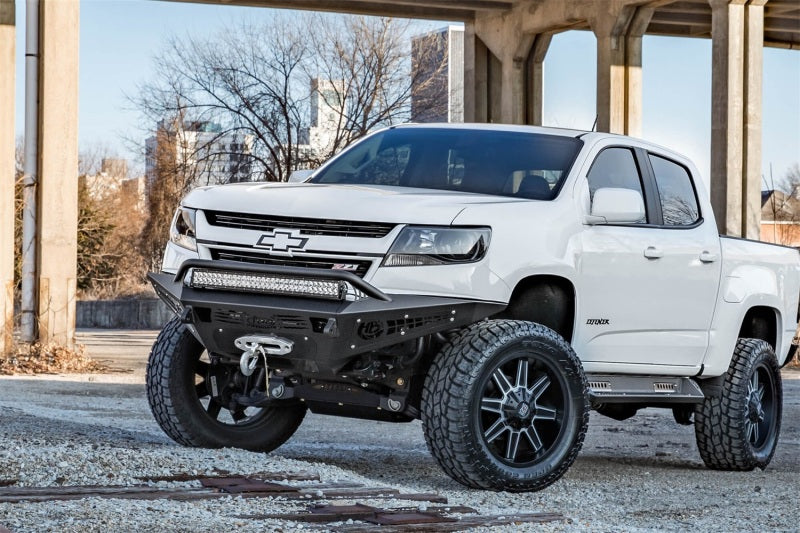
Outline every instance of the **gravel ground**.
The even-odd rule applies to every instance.
[[[323,482],[350,481],[414,492],[437,492],[449,498],[449,504],[473,506],[484,513],[555,512],[571,518],[573,522],[492,529],[496,531],[743,531],[799,531],[800,515],[797,504],[800,440],[800,371],[784,371],[785,394],[783,428],[777,453],[768,470],[745,473],[712,472],[704,468],[695,447],[693,428],[675,425],[667,411],[646,410],[628,421],[618,422],[593,414],[583,451],[564,479],[542,492],[523,494],[497,493],[464,489],[444,475],[426,450],[419,422],[394,424],[309,415],[293,439],[270,456],[233,449],[205,450],[178,447],[161,432],[151,416],[145,399],[143,370],[151,333],[92,334],[82,336],[91,355],[109,359],[132,372],[91,376],[0,377],[0,479],[17,479],[19,485],[140,484],[136,477],[191,473],[214,473],[215,469],[243,474],[264,472],[303,471],[318,474]],[[239,519],[237,515],[294,511],[303,505],[262,499],[225,499],[189,502],[84,499],[67,502],[0,504],[0,523],[13,531],[220,531],[292,531],[305,528],[299,523]],[[392,506],[401,502],[358,500],[363,503]]]

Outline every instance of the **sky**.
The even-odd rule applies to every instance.
[[[204,5],[143,0],[82,0],[81,5],[80,61],[79,140],[82,151],[102,146],[132,160],[134,168],[142,168],[142,157],[130,140],[143,142],[146,127],[126,96],[136,94],[137,86],[152,77],[151,61],[170,35],[215,34],[228,24],[243,20],[255,21],[275,15],[275,11],[261,8]],[[711,40],[645,36],[643,42],[643,137],[684,154],[694,160],[707,184],[709,171],[711,83]],[[588,129],[592,127],[595,115],[596,46],[593,34],[583,31],[570,31],[554,36],[545,61],[544,125]],[[764,48],[762,171],[769,184],[770,166],[777,184],[793,164],[800,163],[800,51]],[[24,35],[25,3],[17,0],[17,132],[22,135],[24,110]],[[445,22],[421,21],[416,23],[420,33],[445,26]]]

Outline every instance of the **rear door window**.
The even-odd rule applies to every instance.
[[[688,171],[685,167],[668,159],[652,154],[648,154],[655,178],[659,194],[663,218],[663,224],[667,226],[691,226],[700,220],[700,213],[695,189]]]

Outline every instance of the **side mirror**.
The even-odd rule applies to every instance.
[[[619,188],[602,188],[595,191],[590,215],[586,217],[585,222],[590,225],[603,224],[627,224],[639,222],[645,217],[645,210],[643,198],[640,192],[629,189]]]
[[[304,182],[314,173],[315,169],[305,169],[303,170],[296,170],[291,173],[287,181],[289,183],[295,183]]]

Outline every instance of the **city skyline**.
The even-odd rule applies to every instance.
[[[143,124],[125,95],[135,95],[136,85],[151,77],[150,59],[162,46],[166,35],[219,32],[226,24],[247,18],[252,21],[276,13],[270,9],[135,1],[85,2],[81,4],[81,51],[79,127],[81,149],[105,144],[117,155],[131,159],[135,170],[144,168],[144,152],[134,153],[122,138],[135,138],[142,144],[151,125]],[[643,96],[644,106],[643,137],[685,153],[696,162],[706,183],[708,178],[710,135],[710,84],[711,40],[666,37],[644,36]],[[545,62],[545,89],[544,125],[590,129],[594,121],[595,93],[595,38],[590,32],[573,31],[555,35]],[[775,181],[780,180],[789,168],[800,160],[800,52],[767,48],[764,52],[763,172],[768,179],[769,166],[773,163]],[[24,43],[24,3],[17,3],[17,65],[16,130],[20,135],[23,129]],[[419,34],[445,27],[448,23],[421,21],[414,25]]]

